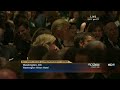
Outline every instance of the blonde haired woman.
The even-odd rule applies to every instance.
[[[41,45],[46,47],[48,50],[53,51],[59,51],[59,49],[54,43],[56,39],[53,35],[49,34],[41,34],[43,35],[39,35],[33,43],[33,46],[40,46],[38,45],[42,46]]]

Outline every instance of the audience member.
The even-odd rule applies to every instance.
[[[81,32],[83,33],[79,33],[75,36],[74,41],[74,46],[77,48],[84,48],[89,42],[94,41],[96,40],[94,35],[92,33],[86,32]]]
[[[66,35],[67,35],[67,33],[69,29],[69,23],[63,19],[58,19],[54,21],[51,27],[52,34],[56,37],[56,42],[55,40],[56,47],[57,45],[59,49],[60,49],[64,48],[63,43],[64,40]]]
[[[108,22],[105,26],[104,31],[107,37],[108,38],[105,38],[104,42],[107,48],[120,48],[120,44],[119,33],[118,29],[114,22]]]
[[[28,22],[24,21],[25,22],[21,22],[21,25],[20,23],[17,29],[17,31],[15,35],[14,41],[14,45],[15,45],[19,55],[20,59],[25,60],[27,59],[28,52],[30,48],[31,44],[31,38],[30,34],[29,30],[30,32]]]

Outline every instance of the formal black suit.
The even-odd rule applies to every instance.
[[[113,43],[113,46],[111,42],[110,44],[110,41],[107,39],[109,38],[105,38],[103,41],[103,42],[106,46],[108,48],[115,48],[116,44],[120,49],[120,40],[119,38],[117,43]]]
[[[120,64],[120,40],[119,38],[117,43],[113,43],[113,44],[107,39],[105,39],[104,42],[105,46],[106,44],[107,50],[106,56],[107,58],[106,57],[107,61],[105,62],[111,63],[115,63]],[[116,46],[117,44],[117,48]]]
[[[14,42],[14,44],[16,47],[18,54],[18,55],[21,60],[26,60],[27,58],[28,53],[31,46],[31,42],[28,42],[24,40],[20,37],[18,36],[20,35],[16,34]]]

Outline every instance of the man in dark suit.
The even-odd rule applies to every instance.
[[[112,72],[116,72],[117,68],[120,67],[120,41],[118,28],[114,22],[108,22],[105,26],[104,31],[106,36],[104,40],[105,41],[103,41],[107,48],[107,56],[106,54],[107,58],[107,62],[111,62],[115,63],[116,66],[114,67],[109,67],[108,72],[109,70],[110,75],[108,75],[108,78],[120,78],[120,77],[117,77],[120,75],[116,75],[119,73],[114,73]]]
[[[120,43],[119,32],[117,27],[115,23],[113,22],[109,22],[105,25],[105,29],[106,39],[105,37],[104,42],[107,48],[120,48]]]
[[[17,28],[17,33],[15,34],[14,45],[15,45],[19,55],[18,55],[21,60],[26,60],[27,59],[27,55],[29,51],[31,44],[31,38],[29,30],[30,32],[29,27],[29,25],[27,21],[25,21],[21,23]]]

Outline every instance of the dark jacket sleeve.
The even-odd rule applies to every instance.
[[[16,36],[14,42],[15,45],[20,58],[23,59],[27,59],[27,57],[31,44],[31,42],[27,42],[21,39],[20,37]]]

